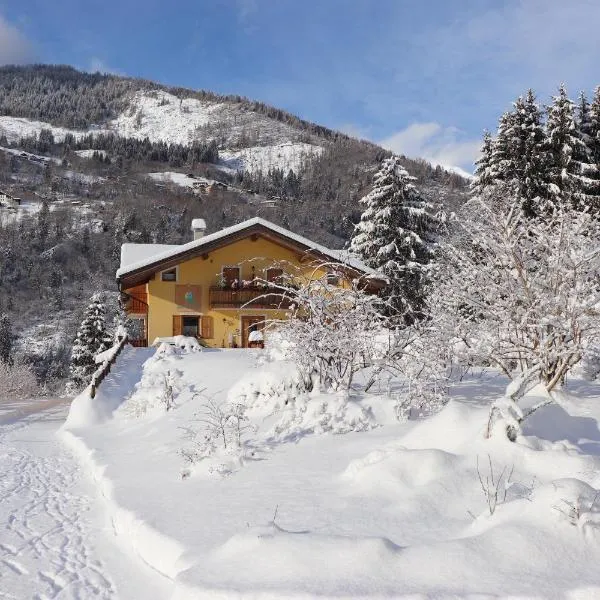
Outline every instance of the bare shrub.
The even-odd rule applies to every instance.
[[[504,503],[506,499],[507,492],[514,469],[512,465],[507,475],[507,466],[503,467],[499,474],[495,473],[493,463],[490,455],[488,453],[488,463],[489,465],[487,474],[483,474],[480,469],[479,460],[477,456],[477,472],[482,491],[483,492],[490,515],[494,514],[498,505]]]
[[[32,398],[40,394],[41,390],[34,374],[30,367],[21,363],[10,364],[0,361],[0,400],[15,400]]]

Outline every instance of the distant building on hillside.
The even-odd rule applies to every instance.
[[[0,207],[7,208],[17,208],[21,203],[21,199],[17,197],[11,195],[4,191],[0,190]]]
[[[368,291],[376,292],[387,283],[382,275],[339,250],[331,250],[261,218],[255,218],[205,236],[206,225],[203,219],[193,219],[194,240],[184,245],[124,244],[121,250],[121,266],[117,272],[117,280],[129,317],[138,321],[139,340],[133,340],[134,345],[144,346],[156,339],[184,335],[196,337],[205,345],[215,347],[245,347],[262,346],[263,336],[258,334],[267,319],[285,319],[290,305],[278,293],[278,283],[284,278],[286,265],[312,278],[328,277],[334,285],[346,286],[353,279],[362,278]]]

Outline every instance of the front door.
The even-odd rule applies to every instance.
[[[242,316],[241,320],[242,336],[242,348],[248,348],[248,336],[251,331],[259,330],[263,329],[266,316]]]

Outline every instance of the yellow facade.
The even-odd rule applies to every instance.
[[[211,318],[211,338],[203,337],[203,342],[212,347],[242,346],[242,318],[250,316],[281,319],[285,317],[285,311],[265,308],[211,308],[210,297],[210,289],[218,286],[223,267],[240,267],[241,280],[266,279],[266,268],[281,266],[277,263],[288,263],[299,269],[304,276],[320,277],[324,274],[322,270],[314,273],[314,266],[300,260],[299,253],[262,237],[254,236],[232,242],[225,246],[215,249],[204,255],[193,258],[176,265],[176,281],[163,281],[159,272],[145,285],[148,308],[147,321],[147,338],[149,343],[160,337],[168,337],[174,335],[174,316],[182,315],[206,317]],[[198,286],[200,298],[195,310],[179,305],[176,300],[176,286]]]

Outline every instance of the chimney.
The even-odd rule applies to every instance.
[[[199,218],[193,219],[191,224],[191,228],[193,232],[193,239],[196,240],[201,238],[205,235],[206,227],[206,223],[204,219]]]

